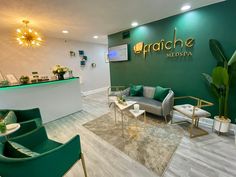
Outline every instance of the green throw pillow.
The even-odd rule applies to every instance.
[[[143,96],[143,86],[141,85],[131,85],[130,88],[130,96]]]
[[[14,156],[17,157],[34,157],[40,155],[39,153],[31,151],[31,150],[15,142],[9,141],[8,140],[9,145],[15,150],[15,153],[11,154]]]
[[[14,112],[13,111],[9,111],[7,115],[5,116],[4,121],[6,125],[14,123],[17,123],[17,118]]]
[[[154,97],[154,99],[162,102],[168,94],[170,89],[168,88],[163,88],[159,86],[157,86],[155,90]]]

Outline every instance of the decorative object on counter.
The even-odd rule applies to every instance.
[[[35,83],[39,81],[39,77],[38,72],[34,71],[36,72],[32,72],[32,76],[34,78],[30,80],[32,81],[30,82]]]
[[[73,71],[70,69],[68,70],[69,78],[73,78]]]
[[[17,85],[19,83],[16,77],[12,74],[7,74],[6,77],[7,80],[10,85]]]
[[[8,86],[9,84],[8,80],[5,80],[1,81],[1,86]]]
[[[38,33],[34,30],[28,27],[29,22],[28,20],[24,20],[22,21],[25,25],[26,26],[20,29],[17,29],[17,38],[16,38],[19,44],[24,47],[37,47],[41,45],[42,41],[42,39]]]
[[[74,51],[70,51],[70,55],[71,57],[75,57],[76,55]]]
[[[5,79],[1,72],[0,73],[0,82],[4,81]]]
[[[3,76],[1,72],[0,73],[0,85],[3,86],[7,86],[9,84],[8,80],[6,80],[4,76]]]
[[[23,84],[27,84],[29,81],[30,80],[28,76],[21,76],[20,78],[20,82]]]
[[[219,107],[219,116],[215,116],[214,119],[214,127],[213,127],[220,135],[220,132],[224,133],[228,132],[231,120],[228,116],[228,102],[230,94],[230,87],[232,87],[232,79],[233,79],[235,75],[234,68],[236,61],[236,51],[232,54],[231,58],[227,58],[220,42],[215,39],[210,39],[209,42],[209,46],[212,54],[216,60],[217,61],[217,65],[216,66],[213,70],[211,75],[204,73],[203,74],[213,92],[217,98],[218,99]]]
[[[93,69],[94,68],[96,67],[96,63],[92,63],[91,65]]]
[[[40,81],[49,81],[49,77],[47,76],[40,76]]]
[[[57,76],[53,75],[54,76],[51,76],[50,80],[53,80],[51,81],[56,80],[57,80]]]
[[[59,65],[56,65],[53,69],[53,71],[52,71],[54,75],[57,75],[59,81],[60,80],[64,80],[64,74],[69,71],[69,68]]]

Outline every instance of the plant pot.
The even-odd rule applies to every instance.
[[[58,75],[58,80],[64,80],[64,74],[58,74],[57,77]]]
[[[214,119],[214,129],[220,133],[227,133],[229,130],[229,128],[231,120],[227,118],[228,119],[223,118],[219,118],[219,116],[215,116]]]

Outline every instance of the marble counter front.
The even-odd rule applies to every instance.
[[[49,122],[54,120],[65,116],[82,110],[82,102],[81,97],[80,82],[79,78],[73,78],[69,79],[43,82],[31,84],[3,87],[0,88],[0,109],[23,109],[40,108],[41,113],[42,117],[44,123]]]

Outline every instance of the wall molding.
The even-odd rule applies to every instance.
[[[105,91],[107,91],[107,90],[109,86],[105,87],[104,87],[92,90],[81,92],[82,96],[86,96],[97,93]]]

